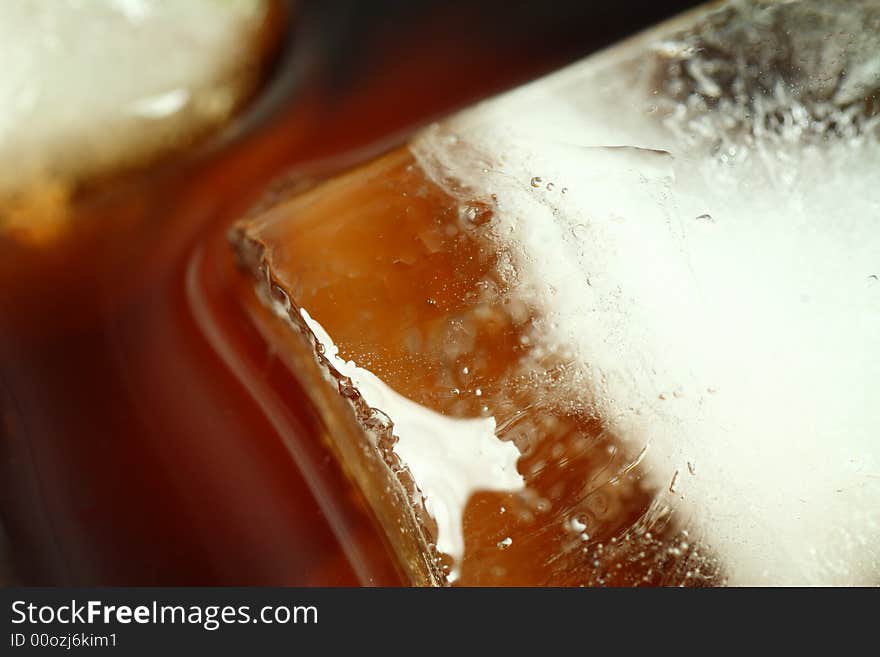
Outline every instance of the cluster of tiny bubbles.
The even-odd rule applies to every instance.
[[[372,408],[370,415],[365,421],[365,423],[369,429],[380,431],[389,432],[393,429],[394,423],[388,415],[380,409]]]
[[[683,585],[694,582],[723,584],[717,564],[711,556],[702,553],[691,540],[686,529],[666,539],[657,537],[644,529],[636,529],[611,538],[607,542],[587,543],[581,549],[588,570],[587,583],[603,585],[614,572],[616,583],[625,585],[652,584],[668,585],[672,584]],[[625,569],[635,569],[631,574],[625,574]]]

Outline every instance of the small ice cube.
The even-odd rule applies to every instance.
[[[225,119],[255,84],[264,21],[270,4],[265,0],[159,2],[152,0],[91,0],[82,3],[59,0],[14,0],[0,3],[0,60],[3,64],[0,92],[0,197],[32,183],[55,179],[71,182],[139,162],[196,136]]]

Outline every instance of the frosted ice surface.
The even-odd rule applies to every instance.
[[[121,164],[136,162],[143,156],[157,152],[225,117],[248,87],[256,54],[254,39],[267,10],[267,1],[256,0],[164,2],[156,0],[8,0],[0,3],[0,163],[0,193],[40,177],[91,175]]]
[[[817,1],[785,3],[733,2],[689,25],[683,22],[667,25],[425,130],[412,147],[430,177],[464,199],[478,198],[495,205],[494,237],[515,264],[506,275],[512,291],[538,310],[546,348],[576,352],[579,372],[556,402],[586,399],[635,453],[648,446],[643,465],[660,494],[676,505],[680,522],[692,528],[718,553],[730,583],[868,584],[880,581],[880,285],[872,285],[880,271],[880,113],[880,5],[871,2],[827,3]]]

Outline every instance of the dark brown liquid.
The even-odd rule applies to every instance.
[[[396,584],[402,581],[370,516],[316,436],[315,423],[296,380],[277,361],[245,317],[236,298],[249,283],[234,267],[225,237],[228,226],[258,200],[269,181],[295,165],[323,172],[342,168],[396,142],[413,125],[556,66],[589,46],[570,24],[555,40],[551,31],[528,47],[497,32],[492,40],[448,38],[459,31],[454,19],[439,21],[413,22],[369,56],[359,83],[333,95],[319,85],[302,87],[272,119],[234,144],[82,190],[73,201],[71,223],[54,238],[36,245],[0,238],[0,503],[13,570],[8,579],[29,584],[284,584],[315,585]]]

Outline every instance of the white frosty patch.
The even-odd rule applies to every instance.
[[[336,371],[350,379],[368,405],[385,413],[395,423],[393,432],[397,439],[393,449],[412,475],[425,500],[425,506],[438,525],[437,548],[460,563],[465,549],[462,525],[463,513],[472,494],[479,491],[513,492],[523,489],[524,482],[516,467],[520,453],[513,443],[499,440],[495,435],[495,417],[466,419],[447,417],[400,395],[371,372],[339,357],[338,348],[322,326],[302,308],[301,315],[324,349],[324,355]]]

